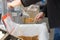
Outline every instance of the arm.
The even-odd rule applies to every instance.
[[[47,5],[43,6],[45,7],[40,11],[41,12],[37,14],[34,19],[36,20],[34,21],[40,21],[45,17],[43,16],[47,16]]]
[[[42,10],[40,11],[44,13],[47,18],[47,3]]]

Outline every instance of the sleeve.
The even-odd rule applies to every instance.
[[[40,1],[41,0],[21,0],[21,1],[24,7],[25,6],[26,7],[32,4],[34,4]]]
[[[42,12],[44,12],[46,18],[47,16],[47,3],[41,11]]]

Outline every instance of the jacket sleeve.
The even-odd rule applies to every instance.
[[[42,12],[44,12],[46,18],[47,16],[47,3],[41,11]]]
[[[24,7],[25,5],[25,7],[30,5],[33,4],[34,4],[40,1],[41,0],[21,0],[21,1],[23,5]]]

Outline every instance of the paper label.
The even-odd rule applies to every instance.
[[[4,21],[4,25],[5,25],[8,32],[11,33],[12,33],[12,32],[14,29],[14,25],[12,20],[10,14],[7,14],[3,16],[2,19]]]

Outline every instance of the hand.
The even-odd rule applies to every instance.
[[[11,9],[14,8],[11,4],[12,3],[7,3],[7,7]]]
[[[45,13],[41,12],[39,14],[38,13],[34,19],[36,21],[40,21],[44,18],[44,14]]]
[[[17,0],[19,1],[15,0],[9,3],[7,3],[7,5],[9,8],[21,5],[21,0]]]

